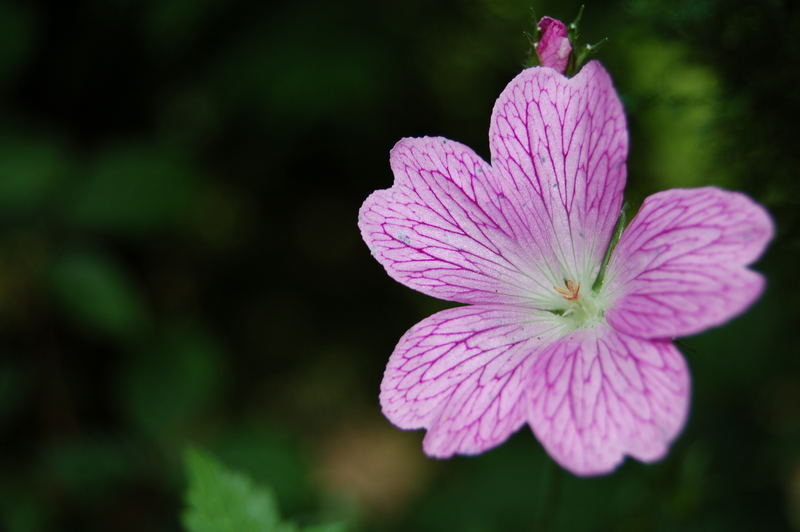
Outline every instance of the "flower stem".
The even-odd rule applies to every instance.
[[[537,531],[541,532],[549,532],[553,527],[553,523],[556,513],[559,497],[561,472],[560,468],[549,456],[545,455],[547,462],[545,466],[545,477],[543,482],[544,486],[540,515]]]
[[[626,223],[626,217],[627,201],[622,207],[616,224],[613,233],[612,237],[607,248],[597,277],[592,285],[592,290],[596,292],[602,286],[607,266],[610,260],[613,251],[619,241],[620,238]]]

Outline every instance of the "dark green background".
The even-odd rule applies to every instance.
[[[772,211],[778,235],[757,268],[769,277],[767,292],[751,311],[728,325],[681,342],[694,378],[689,423],[664,461],[648,466],[629,461],[611,476],[582,480],[556,468],[527,429],[484,456],[439,462],[422,456],[421,434],[396,431],[381,415],[376,396],[385,362],[404,330],[444,305],[391,281],[361,242],[356,226],[357,207],[372,190],[392,184],[387,151],[402,136],[442,135],[469,144],[486,157],[488,122],[494,99],[525,61],[531,6],[539,13],[571,20],[577,3],[479,0],[459,2],[298,1],[285,3],[197,0],[85,0],[0,4],[0,531],[178,531],[184,484],[180,456],[187,444],[198,445],[277,492],[283,513],[302,523],[344,518],[356,530],[720,530],[800,529],[800,259],[800,89],[800,10],[794,1],[707,0],[594,2],[587,6],[583,33],[588,42],[610,37],[598,55],[612,74],[626,108],[631,134],[628,198],[633,204],[663,188],[712,184],[747,192]]]

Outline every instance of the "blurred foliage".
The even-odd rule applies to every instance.
[[[0,145],[0,205],[4,218],[35,213],[43,208],[52,199],[61,183],[69,177],[64,171],[70,164],[65,160],[67,156],[64,149],[47,140],[35,138],[9,138]]]
[[[125,145],[106,149],[86,168],[82,169],[80,181],[72,188],[64,204],[66,221],[87,230],[125,235],[144,236],[170,230],[187,218],[193,201],[192,195],[197,193],[196,172],[180,161],[180,155],[149,146],[143,147]]]
[[[71,320],[88,331],[115,336],[124,335],[134,335],[140,332],[147,320],[147,310],[140,294],[121,268],[108,258],[98,254],[79,253],[61,255],[54,263],[51,275],[51,281],[54,300],[63,310],[66,319]]]
[[[230,531],[253,532],[344,532],[344,526],[339,524],[319,524],[300,528],[293,523],[281,519],[274,495],[267,489],[254,485],[250,479],[241,474],[228,470],[208,454],[197,450],[188,450],[185,458],[189,481],[189,485],[186,497],[188,508],[183,515],[183,522],[187,532],[226,532]]]
[[[197,329],[177,328],[166,332],[152,344],[145,345],[131,357],[124,368],[118,386],[123,406],[132,426],[142,431],[154,439],[174,437],[177,442],[182,431],[217,402],[224,389],[226,371],[222,350],[208,335]]]
[[[800,267],[800,148],[796,125],[800,115],[800,5],[789,0],[617,0],[586,6],[582,32],[587,43],[610,37],[597,56],[608,67],[625,104],[631,136],[627,198],[634,207],[647,195],[668,187],[715,185],[744,191],[769,207],[777,223],[777,238],[758,267],[770,280],[764,298],[736,323],[680,342],[692,370],[694,393],[688,425],[663,462],[648,466],[630,460],[612,476],[580,480],[556,468],[527,429],[483,456],[436,462],[421,454],[421,434],[396,430],[381,416],[376,395],[386,359],[405,329],[445,305],[393,283],[370,257],[355,228],[357,208],[370,191],[391,185],[387,151],[402,136],[443,135],[468,144],[488,158],[487,125],[494,100],[525,60],[532,11],[571,20],[579,2],[500,0],[377,2],[214,2],[207,0],[76,2],[0,0],[0,335],[4,347],[0,367],[0,529],[12,531],[181,531],[182,454],[187,445],[202,446],[253,482],[196,453],[190,477],[218,491],[235,490],[259,502],[262,518],[277,522],[277,507],[299,524],[346,522],[355,530],[765,530],[800,529],[800,315],[796,274]]]

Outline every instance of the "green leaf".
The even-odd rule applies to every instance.
[[[76,185],[64,206],[64,214],[69,222],[81,228],[106,233],[137,237],[157,233],[162,230],[179,228],[191,217],[198,179],[198,172],[178,153],[149,146],[119,145],[108,149],[101,153],[86,170],[84,180]]]
[[[149,320],[146,306],[133,282],[117,264],[108,257],[97,253],[71,253],[60,257],[53,266],[50,279],[54,296],[69,319],[94,331],[113,336],[126,336],[141,330]]]
[[[343,523],[336,522],[338,523],[326,523],[308,526],[303,529],[303,532],[346,532],[350,529]]]
[[[284,511],[300,511],[307,500],[310,489],[308,477],[310,476],[308,458],[302,451],[302,446],[295,436],[267,422],[261,417],[257,417],[229,428],[213,446],[214,453],[227,464],[239,470],[247,471],[254,481],[272,486],[282,505]]]
[[[186,501],[188,508],[183,515],[183,523],[187,532],[267,532],[288,530],[280,522],[279,513],[274,496],[269,490],[254,485],[250,479],[238,473],[228,470],[211,456],[198,450],[189,450],[185,457],[189,483]]]
[[[20,138],[10,138],[0,143],[0,208],[5,215],[42,209],[47,201],[56,197],[58,185],[71,170],[70,163],[63,149],[56,145],[39,139]]]

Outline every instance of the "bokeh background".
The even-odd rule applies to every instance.
[[[185,484],[180,455],[194,444],[276,492],[283,513],[301,524],[335,519],[363,531],[656,530],[800,530],[800,218],[800,38],[800,5],[790,0],[618,0],[588,3],[582,28],[585,41],[610,40],[599,52],[624,101],[631,131],[628,198],[633,204],[663,188],[713,184],[746,192],[767,206],[777,222],[778,236],[757,267],[769,277],[768,291],[750,312],[728,325],[681,342],[693,373],[694,394],[688,425],[665,460],[649,467],[629,460],[613,476],[579,479],[555,467],[527,429],[484,456],[434,462],[421,454],[421,433],[396,431],[381,415],[376,396],[384,365],[396,341],[413,323],[446,306],[391,281],[361,241],[356,228],[357,207],[371,191],[392,184],[387,152],[400,136],[443,135],[466,143],[488,157],[487,131],[492,102],[525,61],[532,10],[570,21],[579,5],[568,1],[330,1],[96,0],[0,2],[0,531],[179,531]]]

